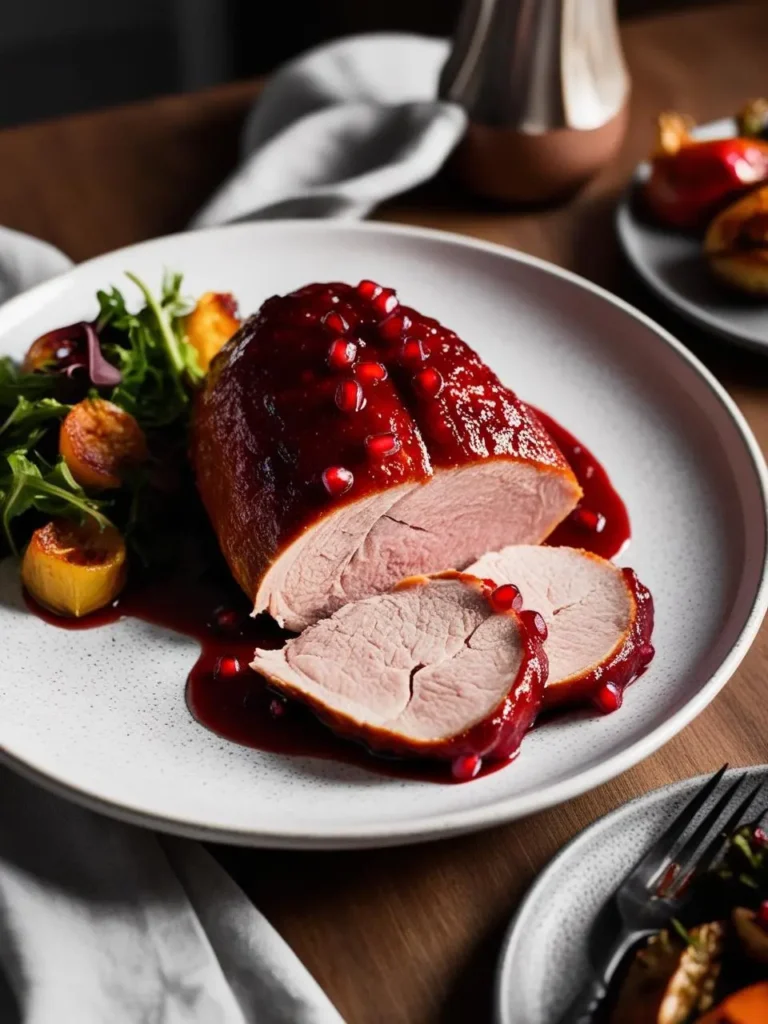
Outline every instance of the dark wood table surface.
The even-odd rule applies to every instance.
[[[713,769],[727,759],[734,765],[768,762],[768,630],[764,628],[732,682],[697,721],[650,759],[592,793],[527,820],[466,837],[409,848],[368,852],[313,853],[219,850],[220,856],[310,969],[350,1024],[487,1021],[490,1017],[493,977],[503,932],[527,887],[552,855],[581,828],[632,797],[682,777]],[[622,34],[633,79],[630,128],[620,157],[567,205],[543,211],[509,212],[476,202],[455,188],[446,176],[388,205],[377,215],[385,219],[452,230],[510,245],[568,267],[624,296],[677,333],[720,377],[743,410],[764,449],[768,443],[768,360],[724,346],[689,328],[656,302],[634,279],[620,258],[612,227],[614,204],[632,169],[652,145],[654,113],[663,108],[680,108],[702,121],[730,114],[748,97],[768,93],[768,1],[733,3],[627,23]],[[179,230],[236,163],[240,127],[259,84],[238,83],[215,90],[0,132],[0,223],[43,237],[79,261],[128,243]]]

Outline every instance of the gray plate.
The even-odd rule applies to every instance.
[[[701,252],[701,245],[698,239],[668,231],[646,223],[634,213],[631,201],[634,189],[646,179],[650,172],[649,163],[642,163],[636,170],[631,187],[625,194],[617,209],[617,231],[620,242],[627,258],[649,287],[682,315],[706,329],[739,344],[764,351],[768,350],[768,304],[730,294],[710,276]],[[702,139],[732,136],[735,132],[735,123],[730,119],[723,119],[697,128],[693,134]]]
[[[593,824],[568,844],[542,873],[526,897],[507,934],[497,978],[496,1011],[498,1024],[556,1024],[586,976],[586,949],[589,930],[598,910],[635,862],[707,777],[699,776],[656,790],[627,804]],[[750,778],[768,780],[768,764],[749,769]],[[727,779],[739,770],[728,772]]]

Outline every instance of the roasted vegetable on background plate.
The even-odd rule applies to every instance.
[[[703,230],[714,215],[745,192],[768,180],[768,140],[740,137],[711,140],[697,140],[689,134],[690,122],[677,113],[663,113],[659,115],[657,149],[651,160],[651,174],[642,191],[644,204],[655,221],[664,226],[685,231]]]
[[[766,1024],[768,1020],[768,835],[754,825],[741,827],[732,838],[722,863],[694,884],[681,921],[673,921],[663,932],[653,936],[634,954],[614,1002],[609,1024]]]
[[[50,331],[32,343],[20,367],[7,357],[0,360],[0,551],[24,552],[22,578],[31,596],[60,615],[83,616],[113,601],[125,583],[129,553],[146,565],[170,557],[175,548],[186,504],[195,501],[186,462],[187,429],[192,397],[213,357],[240,325],[233,296],[209,291],[192,307],[181,298],[181,275],[167,275],[158,299],[142,281],[128,274],[143,296],[144,306],[136,313],[130,312],[123,294],[116,289],[98,294],[99,314],[93,322],[83,321]]]
[[[768,185],[764,185],[743,197],[717,215],[707,230],[704,243],[704,251],[711,271],[727,285],[757,297],[768,297]]]

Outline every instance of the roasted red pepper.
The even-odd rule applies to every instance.
[[[645,203],[655,220],[664,225],[683,230],[696,230],[704,228],[716,213],[748,190],[768,180],[768,142],[741,137],[706,141],[697,141],[689,136],[685,122],[677,115],[662,114],[659,119],[659,149],[652,159],[652,170],[643,192]]]

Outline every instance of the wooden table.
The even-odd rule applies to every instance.
[[[306,854],[223,850],[220,855],[310,969],[350,1024],[423,1024],[434,1021],[477,1022],[489,1020],[493,977],[502,933],[526,888],[550,857],[578,830],[631,797],[685,776],[713,769],[727,759],[734,765],[768,762],[768,630],[764,628],[731,684],[698,720],[656,755],[597,791],[528,820],[471,836],[411,848],[355,853]],[[612,230],[613,205],[633,166],[650,150],[655,112],[676,107],[703,121],[732,113],[746,97],[768,93],[768,3],[753,3],[736,3],[626,24],[623,37],[634,83],[630,128],[621,157],[568,205],[542,212],[506,212],[476,203],[441,180],[387,206],[380,214],[384,219],[449,229],[507,244],[573,269],[628,298],[677,333],[722,379],[744,412],[764,449],[768,443],[768,360],[717,344],[688,328],[642,290],[622,264]],[[0,223],[44,237],[79,260],[131,242],[179,229],[236,162],[238,131],[258,85],[246,82],[214,90],[0,133]]]

